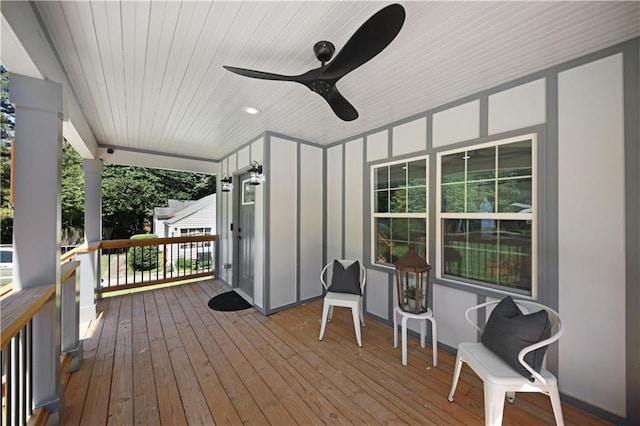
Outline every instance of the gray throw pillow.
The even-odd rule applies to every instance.
[[[488,320],[481,337],[481,342],[489,349],[529,380],[534,381],[534,377],[518,362],[518,353],[525,347],[538,342],[549,337],[551,332],[551,327],[547,312],[543,310],[530,314],[524,315],[511,297],[507,296],[494,308]],[[536,372],[540,371],[547,347],[545,346],[529,353],[523,358]]]
[[[360,280],[360,266],[357,260],[346,268],[339,261],[334,260],[333,264],[332,279],[331,284],[327,291],[342,293],[348,293],[361,295]]]

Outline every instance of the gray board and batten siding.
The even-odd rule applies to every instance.
[[[222,161],[222,174],[242,173],[253,159],[264,165],[265,182],[256,189],[256,233],[262,233],[257,241],[254,304],[265,315],[323,296],[318,275],[323,264],[335,258],[357,258],[367,266],[366,314],[391,325],[394,302],[393,269],[371,263],[371,167],[393,161],[428,156],[428,260],[434,267],[430,302],[437,320],[441,347],[454,352],[459,342],[477,340],[477,334],[463,321],[465,309],[480,302],[503,297],[504,293],[488,287],[475,286],[443,278],[438,266],[439,228],[436,218],[437,153],[533,134],[536,145],[536,277],[535,298],[559,311],[567,327],[564,335],[548,355],[548,367],[558,375],[563,398],[617,424],[640,424],[640,333],[640,180],[640,128],[640,38],[634,39],[523,77],[356,136],[324,146],[268,131]],[[233,213],[232,193],[220,196],[220,262],[231,264],[233,241],[229,226]],[[232,269],[221,269],[221,279],[233,285]]]

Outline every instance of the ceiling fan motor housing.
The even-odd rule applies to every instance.
[[[335,46],[331,42],[327,41],[320,41],[315,44],[313,49],[315,54],[316,58],[324,64],[329,61],[332,57],[335,51]]]

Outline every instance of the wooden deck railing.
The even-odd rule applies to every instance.
[[[38,349],[34,343],[33,322],[36,315],[47,315],[40,321],[60,330],[61,352],[52,354],[61,362],[61,371],[65,373],[73,371],[72,366],[79,366],[82,354],[79,339],[78,302],[76,295],[79,290],[76,272],[80,262],[65,262],[61,269],[61,282],[59,300],[55,284],[12,291],[0,300],[0,310],[2,314],[1,329],[1,348],[0,363],[2,370],[2,425],[46,424],[50,413],[45,407],[37,407],[38,401],[34,401],[34,389],[38,386],[39,378],[33,362],[34,351]],[[57,315],[55,305],[60,302],[60,316]]]
[[[100,245],[102,264],[102,272],[99,289],[100,293],[198,278],[203,277],[213,277],[215,269],[216,247],[216,235],[211,235],[200,236],[161,238],[117,240],[103,240]]]

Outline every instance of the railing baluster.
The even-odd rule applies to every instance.
[[[0,380],[1,384],[0,401],[0,407],[6,407],[6,400],[5,402],[6,394],[6,381],[7,380],[3,381],[7,371],[6,360],[5,348],[1,348],[0,353]]]
[[[12,352],[13,338],[11,342],[4,350],[5,354],[5,400],[6,425],[9,425],[13,423],[12,419],[14,411],[13,404],[13,375],[12,356]]]
[[[19,384],[19,424],[26,424],[26,411],[27,407],[26,392],[26,366],[27,362],[26,343],[26,325],[20,332],[18,336],[17,335],[20,355],[19,370],[20,377]]]
[[[33,414],[33,405],[30,403],[33,399],[33,383],[34,379],[33,374],[33,322],[31,319],[26,326],[27,342],[27,353],[29,354],[27,364],[28,364],[27,379],[27,392],[28,410],[28,414],[31,415]]]

